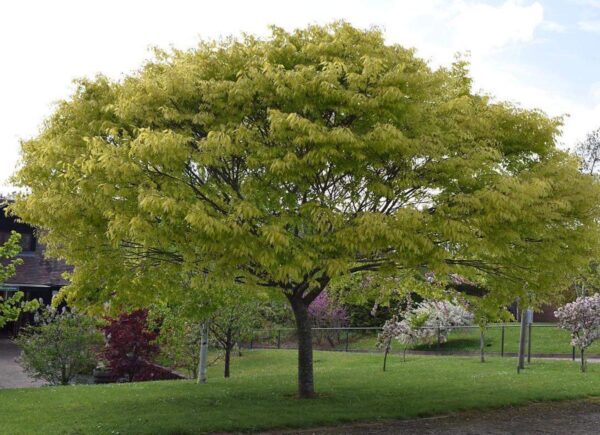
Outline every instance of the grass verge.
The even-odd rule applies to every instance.
[[[300,400],[295,397],[296,351],[261,351],[255,350],[234,361],[231,379],[222,379],[221,367],[215,366],[209,371],[210,379],[208,385],[197,385],[190,381],[175,381],[95,386],[46,387],[35,389],[0,390],[0,432],[8,434],[86,434],[91,433],[152,434],[191,434],[215,431],[253,431],[262,429],[319,426],[344,422],[407,418],[440,414],[470,409],[482,409],[521,404],[532,401],[564,400],[600,395],[600,365],[590,364],[589,373],[581,374],[576,363],[535,360],[527,370],[517,376],[514,359],[491,358],[486,364],[478,363],[475,358],[411,357],[404,363],[397,355],[390,358],[387,372],[381,371],[382,355],[330,352],[315,352],[316,387],[321,396],[313,400]]]

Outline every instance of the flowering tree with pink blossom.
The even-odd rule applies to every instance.
[[[571,344],[580,349],[581,355],[581,371],[585,372],[587,367],[585,355],[585,350],[596,340],[600,337],[600,293],[595,293],[594,295],[586,297],[579,297],[573,302],[567,304],[555,311],[555,315],[559,321],[559,326],[563,329],[568,330],[571,334]]]
[[[405,320],[399,320],[399,315],[393,315],[391,319],[387,320],[383,326],[382,330],[378,336],[377,347],[384,350],[384,357],[383,370],[386,370],[387,357],[391,349],[391,344],[394,337],[404,345],[403,354],[403,360],[406,360],[406,352],[409,346],[420,342],[420,330],[411,327],[409,321]]]
[[[348,325],[348,314],[345,308],[330,297],[327,292],[323,292],[308,306],[308,312],[314,328],[340,328]],[[326,339],[332,347],[335,347],[335,341],[340,331],[330,330],[318,330],[314,332],[318,343]]]

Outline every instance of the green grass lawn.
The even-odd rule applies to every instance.
[[[567,361],[536,361],[526,370],[517,376],[514,358],[492,358],[485,364],[478,363],[476,358],[411,356],[404,364],[397,355],[390,358],[387,372],[381,371],[382,355],[333,352],[315,352],[316,387],[321,396],[312,400],[300,400],[295,397],[296,352],[286,350],[255,350],[235,359],[232,368],[232,378],[223,380],[220,366],[212,367],[209,372],[210,380],[207,385],[198,385],[190,381],[168,381],[147,383],[89,386],[45,387],[37,389],[0,390],[0,434],[65,434],[110,433],[184,434],[211,431],[249,431],[268,428],[305,427],[363,420],[418,417],[476,408],[486,408],[520,404],[532,401],[569,399],[600,395],[600,365],[590,364],[589,373],[581,374],[577,364]]]
[[[569,354],[573,351],[570,342],[570,334],[566,331],[560,329],[554,324],[534,324],[532,331],[532,353],[556,353]],[[440,346],[440,351],[469,352],[479,352],[479,330],[475,328],[470,329],[457,330],[450,333],[448,341]],[[377,350],[376,343],[377,331],[368,331],[366,332],[352,332],[349,341],[349,350],[368,350],[373,351]],[[486,351],[500,353],[501,349],[501,327],[493,326],[487,329],[485,335]],[[517,353],[519,344],[519,333],[520,329],[517,325],[505,327],[505,341],[504,352],[509,353]],[[588,355],[600,355],[600,342],[596,342],[588,350]],[[422,345],[411,347],[416,350],[438,350],[436,345]],[[392,346],[394,350],[398,351],[402,350],[402,345],[393,342]],[[342,334],[342,342],[337,349],[345,349],[344,336]]]

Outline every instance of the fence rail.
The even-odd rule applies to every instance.
[[[312,327],[314,345],[316,349],[323,350],[353,352],[379,352],[384,351],[377,347],[377,337],[382,327]],[[480,353],[480,328],[476,326],[457,327],[438,329],[438,339],[433,343],[406,346],[407,352],[415,354],[460,355],[475,355]],[[570,334],[553,324],[534,323],[528,326],[527,337],[527,358],[538,357],[569,357],[575,360],[577,352],[570,342]],[[489,355],[514,356],[518,355],[520,325],[516,323],[488,325],[484,330],[485,353]],[[244,346],[249,348],[292,349],[297,347],[297,336],[294,328],[255,329]],[[600,343],[595,343],[587,351],[589,357],[600,357]],[[393,339],[392,352],[403,351],[406,347]]]

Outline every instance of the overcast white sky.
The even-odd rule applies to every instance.
[[[0,2],[0,190],[11,190],[6,181],[18,163],[19,139],[35,135],[45,117],[51,112],[54,102],[70,95],[74,78],[102,73],[117,78],[135,69],[149,56],[148,48],[152,46],[185,48],[194,46],[200,38],[211,38],[246,32],[264,35],[270,23],[290,29],[312,23],[324,23],[341,18],[361,27],[377,25],[385,29],[388,41],[413,47],[434,66],[451,62],[455,52],[470,50],[476,88],[499,98],[542,109],[551,115],[568,114],[562,139],[565,146],[571,146],[600,124],[600,0],[380,0],[376,1],[338,0],[253,1],[131,0],[76,1],[60,0],[44,1],[21,0]]]

